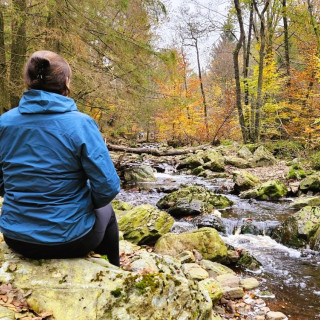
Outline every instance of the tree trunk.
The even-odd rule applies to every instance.
[[[240,82],[239,59],[239,53],[243,43],[245,35],[244,30],[242,15],[239,0],[234,0],[234,2],[237,14],[240,30],[240,36],[238,41],[236,47],[233,52],[233,57],[235,77],[236,87],[236,104],[238,112],[239,122],[241,129],[243,141],[245,143],[247,143],[247,126],[246,128],[241,99],[241,87]]]
[[[6,58],[5,51],[6,53],[5,47],[4,26],[3,7],[4,6],[0,5],[0,114],[3,114],[8,108],[8,98],[7,77],[7,73]]]
[[[18,105],[22,91],[22,72],[25,61],[27,44],[26,39],[26,0],[16,0],[12,2],[13,7],[12,30],[11,57],[10,70],[10,87],[12,88],[10,94],[10,102],[11,108],[15,107]]]
[[[289,45],[289,39],[288,26],[287,11],[287,7],[286,0],[283,0],[282,3],[283,20],[284,32],[284,40],[285,54],[285,58],[286,74],[288,78],[287,81],[287,86],[290,87],[291,85],[291,81],[290,77],[291,73],[290,66]]]
[[[311,0],[308,0],[308,9],[310,17],[310,21],[313,28],[314,32],[317,42],[317,57],[320,58],[320,35],[319,28],[317,24],[317,22],[313,14],[313,6],[311,2]],[[313,70],[311,75],[311,79],[308,85],[308,87],[306,97],[303,105],[306,107],[308,102],[308,100],[311,94],[315,80],[316,71],[314,70]]]
[[[259,16],[260,20],[260,39],[259,62],[257,95],[255,107],[255,114],[254,135],[254,142],[258,142],[260,137],[261,115],[261,109],[263,104],[262,101],[263,72],[264,66],[265,46],[266,42],[265,35],[265,17],[264,15],[269,5],[269,0],[267,0],[261,14],[259,12],[258,7],[255,0],[254,3],[253,1],[255,9]]]
[[[204,117],[206,132],[207,140],[209,136],[208,117],[207,110],[207,106],[206,97],[204,89],[202,74],[201,70],[200,57],[198,45],[198,41],[195,37],[195,44],[197,60],[198,74],[199,79],[200,83],[200,87],[202,98],[203,105],[204,111]]]
[[[211,146],[209,145],[204,145],[196,147],[192,147],[187,149],[159,150],[154,148],[132,148],[124,146],[119,145],[107,144],[108,149],[111,151],[121,151],[131,153],[140,154],[147,153],[145,154],[150,154],[156,156],[167,156],[182,155],[196,152],[198,150],[202,150],[207,149]]]

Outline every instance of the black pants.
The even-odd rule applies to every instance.
[[[110,203],[106,206],[95,210],[96,216],[96,221],[91,231],[83,237],[73,241],[56,245],[34,244],[15,240],[4,237],[4,239],[8,246],[17,252],[29,258],[35,259],[70,258],[81,257],[86,255],[92,250],[102,255],[107,255],[109,262],[117,266],[120,266],[119,257],[119,235],[118,226],[115,214]]]

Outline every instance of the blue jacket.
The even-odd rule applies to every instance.
[[[0,220],[0,227],[3,234],[9,238],[32,243],[56,244],[71,241],[81,237],[91,230],[95,221],[94,209],[104,206],[110,202],[120,190],[119,179],[97,126],[93,119],[77,110],[75,102],[70,98],[57,94],[39,90],[29,90],[24,93],[18,107],[11,110],[0,117],[0,195],[5,195]]]

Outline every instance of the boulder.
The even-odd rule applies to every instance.
[[[224,171],[224,157],[218,152],[212,149],[210,149],[198,155],[202,156],[201,157],[204,163],[203,167],[204,169],[208,169],[215,172],[220,172]]]
[[[200,158],[197,154],[193,154],[191,155],[186,157],[181,160],[180,161],[177,167],[178,170],[183,169],[193,169],[198,167],[204,164],[204,163],[201,157]]]
[[[120,200],[114,199],[111,203],[114,211],[118,220],[120,220],[129,210],[133,209],[134,206],[126,202]]]
[[[232,166],[239,168],[250,168],[251,166],[250,162],[247,160],[239,157],[231,156],[227,156],[229,157],[225,157],[225,163]]]
[[[320,197],[316,197],[316,196],[314,197],[300,197],[294,200],[290,205],[290,207],[300,209],[306,206],[319,206],[320,204]]]
[[[315,234],[320,226],[320,208],[318,207],[307,206],[303,208],[284,221],[281,225],[273,231],[272,236],[274,238],[278,241],[284,244],[297,248],[303,247],[309,244]]]
[[[260,185],[255,188],[244,192],[239,196],[244,199],[248,199],[253,198],[259,200],[276,200],[280,198],[285,196],[287,193],[287,188],[285,184],[278,180],[271,180]]]
[[[225,232],[225,227],[223,223],[222,219],[214,214],[203,214],[205,215],[200,215],[192,219],[191,219],[190,223],[191,222],[197,226],[199,228],[206,227],[210,227],[216,229],[216,230],[221,232]]]
[[[270,151],[265,148],[264,146],[259,146],[261,147],[257,148],[253,155],[251,163],[253,167],[258,167],[274,165],[276,163],[276,159],[275,158]]]
[[[119,228],[123,233],[124,239],[125,239],[136,244],[146,244],[153,245],[161,236],[170,231],[171,228],[174,222],[174,220],[167,212],[161,211],[150,205],[142,205],[136,207],[129,211],[120,219],[119,224]]]
[[[320,225],[314,236],[312,237],[310,246],[311,246],[312,249],[316,251],[320,251]]]
[[[306,177],[306,174],[304,170],[300,165],[296,164],[295,164],[289,168],[289,173],[288,171],[287,179],[301,180],[302,179]]]
[[[221,319],[212,312],[212,302],[208,297],[208,293],[201,290],[195,290],[195,285],[183,276],[177,277],[163,273],[141,274],[124,270],[113,266],[103,259],[99,258],[93,258],[38,260],[23,259],[14,253],[2,242],[0,246],[0,282],[5,283],[10,282],[15,287],[27,293],[27,301],[31,308],[39,313],[42,309],[52,311],[55,320],[75,319],[79,320],[96,319],[132,320],[145,319],[193,319],[196,314],[198,319],[206,320]],[[9,268],[13,263],[16,268]]]
[[[246,290],[250,290],[255,289],[259,287],[259,281],[257,279],[253,278],[244,278],[246,279],[241,279],[240,282],[241,287],[242,287]]]
[[[238,150],[237,155],[241,158],[248,160],[253,156],[252,152],[250,150],[247,146],[244,146],[242,147]]]
[[[161,254],[167,254],[173,256],[177,256],[182,252],[186,250],[192,251],[194,249],[198,251],[202,255],[204,259],[215,261],[219,261],[227,256],[227,248],[225,244],[221,238],[216,230],[211,228],[203,228],[191,231],[183,233],[177,234],[168,233],[163,236],[156,242],[155,247],[155,252]]]
[[[242,250],[240,254],[240,258],[237,260],[236,265],[238,267],[243,270],[247,270],[256,271],[260,270],[260,269],[262,265],[258,260],[247,251],[246,250]]]
[[[191,186],[180,189],[161,198],[157,203],[157,207],[161,209],[168,209],[168,211],[171,215],[176,216],[199,215],[197,214],[209,213],[213,212],[215,208],[221,208],[228,207],[234,203],[226,197],[222,195],[218,195],[210,191],[203,187],[195,186]]]
[[[144,182],[151,182],[156,181],[156,177],[154,175],[153,169],[149,166],[143,165],[125,169],[124,174],[124,178],[125,182],[131,183]]]
[[[303,192],[303,193],[307,193],[309,191],[315,192],[319,192],[320,190],[320,173],[318,172],[308,176],[301,181],[299,186],[299,190]]]
[[[243,191],[248,190],[255,187],[261,183],[259,179],[259,178],[248,172],[243,170],[244,171],[235,171],[232,173],[233,177],[233,180],[235,184],[234,186],[234,190],[237,194]]]

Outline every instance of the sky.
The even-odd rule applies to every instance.
[[[221,23],[226,19],[228,8],[227,10],[227,6],[231,2],[227,0],[163,0],[166,6],[168,12],[168,16],[167,20],[163,22],[158,32],[161,36],[158,42],[158,48],[164,48],[169,47],[176,43],[176,34],[174,26],[178,11],[180,6],[189,7],[192,12],[195,12],[195,7],[194,2],[197,1],[201,6],[203,11],[206,12],[210,10],[211,14],[215,20]],[[208,64],[210,57],[210,53],[212,49],[213,44],[219,39],[220,29],[211,33],[210,37],[200,42],[200,54],[202,67],[204,67]],[[189,48],[187,53],[190,62],[193,69],[196,69],[196,56],[194,50],[191,48]]]

